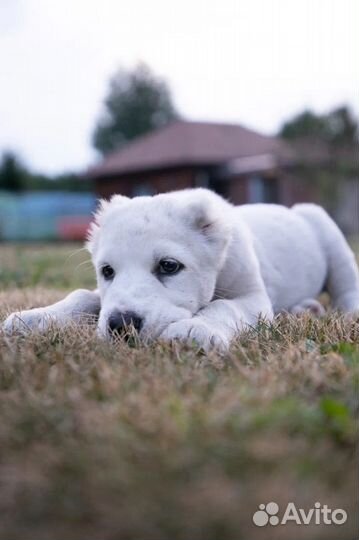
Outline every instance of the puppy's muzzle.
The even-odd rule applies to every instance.
[[[116,335],[123,337],[129,336],[131,333],[131,329],[135,329],[139,333],[143,325],[143,319],[139,315],[134,312],[129,311],[127,312],[114,311],[110,316],[108,320],[108,331],[110,335]]]

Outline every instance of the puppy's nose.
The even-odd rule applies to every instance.
[[[132,325],[138,333],[142,327],[143,319],[134,312],[129,311],[125,312],[115,311],[117,312],[113,312],[109,318],[108,323],[109,332],[112,333],[117,332],[118,334],[122,334],[129,330],[127,329]]]

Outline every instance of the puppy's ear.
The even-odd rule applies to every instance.
[[[97,241],[98,234],[103,218],[105,214],[109,209],[111,207],[120,205],[129,200],[129,198],[121,195],[113,195],[109,201],[104,199],[100,200],[97,210],[95,211],[93,220],[89,228],[85,245],[88,251],[92,254],[94,251]]]
[[[191,202],[186,205],[186,212],[187,220],[191,227],[199,231],[209,242],[225,247],[229,242],[231,234],[231,228],[228,216],[225,211],[226,209],[224,205],[217,205],[215,201],[206,197],[202,197]]]

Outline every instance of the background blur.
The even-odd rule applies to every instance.
[[[213,189],[236,203],[276,202],[288,205],[309,200],[324,204],[348,236],[359,232],[359,159],[358,144],[359,36],[355,26],[359,18],[359,4],[354,0],[266,0],[209,2],[184,0],[175,4],[159,0],[146,4],[138,0],[125,4],[116,0],[90,1],[2,0],[0,4],[0,241],[83,240],[98,197],[118,192],[131,196],[188,187],[203,186]]]

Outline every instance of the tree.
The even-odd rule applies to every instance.
[[[0,164],[0,189],[11,191],[21,191],[25,187],[27,180],[27,173],[25,169],[19,160],[13,152],[7,152],[3,154],[1,163]]]
[[[327,115],[326,120],[328,125],[329,141],[338,145],[349,145],[358,143],[358,124],[356,120],[348,107],[343,106],[333,110]]]
[[[358,129],[358,122],[349,108],[345,106],[341,106],[325,114],[319,115],[307,110],[297,115],[282,126],[279,135],[291,141],[295,148],[296,141],[300,144],[306,139],[313,148],[319,142],[318,148],[324,149],[330,158],[324,157],[316,163],[306,159],[306,152],[300,152],[300,146],[298,148],[301,159],[299,166],[302,177],[312,184],[317,186],[323,203],[329,211],[334,213],[343,183],[346,178],[357,177],[358,172],[357,161]]]
[[[16,192],[22,191],[26,192],[41,191],[55,191],[88,192],[93,191],[93,185],[91,180],[79,177],[76,173],[66,173],[53,176],[49,176],[45,174],[35,173],[28,169],[12,151],[8,151],[4,153],[0,162],[0,190]]]
[[[105,154],[121,146],[139,136],[164,125],[178,117],[177,113],[172,101],[171,94],[166,82],[154,75],[145,64],[139,64],[133,71],[119,70],[111,80],[108,94],[104,103],[104,113],[98,122],[93,134],[93,144],[96,149]]]
[[[309,110],[305,110],[305,111],[297,115],[292,119],[284,123],[280,131],[281,136],[288,139],[295,139],[303,137],[312,136],[321,138],[324,137],[325,129],[323,118],[315,114]]]
[[[283,137],[291,140],[306,137],[322,139],[325,142],[336,145],[347,145],[356,144],[358,140],[358,123],[349,108],[345,106],[341,106],[323,115],[318,115],[309,110],[304,111],[285,123],[282,127],[279,134]]]

